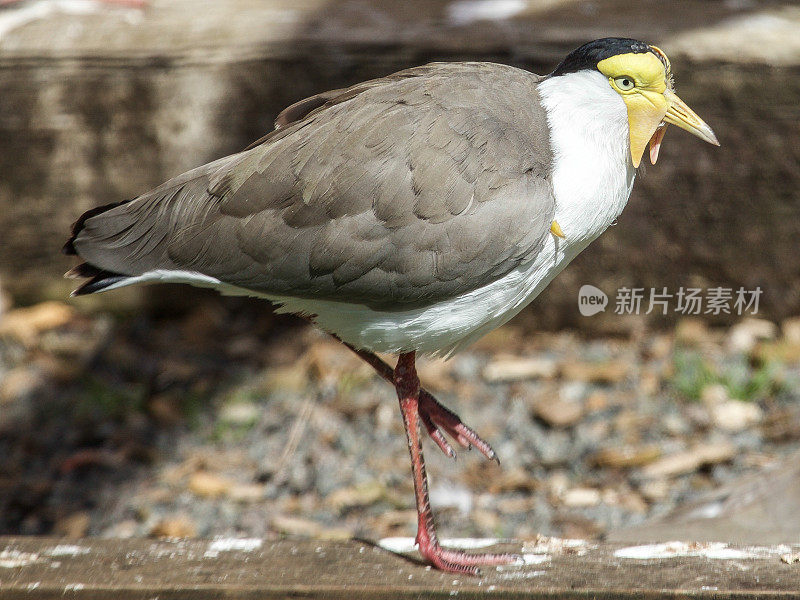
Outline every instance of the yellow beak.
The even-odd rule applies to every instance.
[[[675,125],[689,132],[703,140],[716,146],[720,145],[712,129],[690,108],[673,92],[668,89],[663,93],[669,104],[664,122]]]
[[[659,155],[660,147],[669,122],[695,135],[705,141],[719,147],[719,143],[712,129],[671,90],[664,91],[664,97],[668,104],[668,108],[661,124],[657,127],[650,140],[650,150],[649,154],[650,162],[655,165]]]

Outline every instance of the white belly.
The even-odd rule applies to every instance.
[[[508,321],[533,300],[584,246],[570,245],[552,235],[535,260],[519,267],[504,277],[490,284],[458,297],[422,308],[395,312],[376,311],[361,305],[336,302],[275,297],[269,298],[280,305],[279,312],[316,314],[315,322],[324,329],[336,333],[340,338],[354,346],[387,353],[399,353],[412,351],[439,356],[448,356],[465,347],[493,329]]]

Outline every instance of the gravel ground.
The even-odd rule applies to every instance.
[[[0,319],[0,534],[31,534],[184,537],[302,535],[328,538],[414,536],[416,524],[407,450],[394,391],[334,340],[290,318],[275,318],[262,304],[238,299],[202,301],[190,314],[169,318],[83,315],[73,305],[50,303],[8,310]],[[519,325],[502,328],[449,361],[421,361],[422,383],[495,447],[502,465],[487,461],[477,452],[460,451],[456,461],[447,458],[428,440],[424,444],[433,501],[442,535],[529,538],[539,534],[593,538],[668,511],[746,473],[755,472],[789,454],[800,441],[800,320],[777,324],[749,319],[729,329],[709,329],[701,320],[685,320],[669,331],[634,329],[627,336],[585,339],[575,332],[528,333]]]

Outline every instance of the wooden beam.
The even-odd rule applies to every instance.
[[[729,547],[723,544],[698,544],[674,543],[632,547],[543,538],[537,541],[493,544],[495,550],[520,551],[524,565],[485,569],[480,578],[441,573],[420,564],[414,552],[401,556],[369,542],[343,541],[230,539],[178,541],[85,539],[74,543],[52,538],[0,538],[0,595],[4,600],[56,598],[129,599],[201,599],[346,598],[496,598],[556,598],[639,599],[712,597],[716,599],[796,598],[800,587],[800,565],[789,556],[798,547]],[[412,540],[397,540],[383,545],[406,551],[411,548]]]

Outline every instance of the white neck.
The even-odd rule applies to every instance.
[[[576,254],[614,222],[626,204],[632,188],[636,171],[630,159],[627,109],[620,95],[612,89],[606,77],[595,71],[582,71],[548,79],[537,87],[548,115],[553,153],[553,183],[556,202],[556,218],[564,231],[568,245],[575,245]]]

